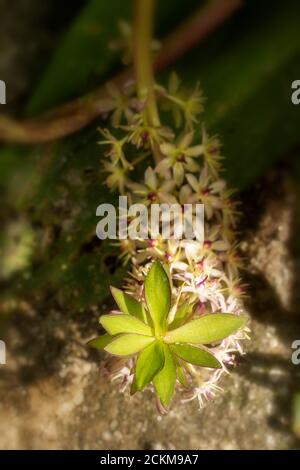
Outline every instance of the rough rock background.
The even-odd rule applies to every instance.
[[[291,396],[299,383],[300,368],[291,364],[291,342],[300,337],[299,290],[300,251],[297,241],[300,209],[299,190],[284,167],[279,166],[242,195],[242,216],[241,229],[242,249],[246,258],[246,269],[243,276],[249,287],[246,306],[252,318],[252,339],[247,345],[248,354],[239,360],[239,364],[223,382],[225,392],[203,410],[199,410],[197,403],[177,404],[166,417],[158,417],[151,393],[133,397],[118,392],[116,384],[111,383],[101,368],[104,355],[86,348],[86,341],[94,335],[100,310],[96,307],[83,314],[66,315],[52,298],[40,305],[25,303],[13,319],[7,335],[7,365],[0,368],[0,449],[258,449],[276,449],[299,448],[299,442],[291,432],[290,417]],[[8,82],[8,94],[12,111],[21,104],[35,77],[33,64],[39,59],[43,60],[56,36],[51,30],[43,31],[43,22],[48,14],[37,0],[19,1],[0,0],[0,43],[0,77]],[[33,27],[34,35],[29,34]]]

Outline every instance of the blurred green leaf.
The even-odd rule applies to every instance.
[[[111,41],[120,38],[118,24],[120,20],[132,21],[133,0],[90,0],[83,9],[62,38],[61,43],[45,71],[42,79],[27,106],[27,114],[31,115],[39,113],[79,95],[95,86],[108,77],[111,72],[120,64],[120,55],[122,51],[116,51],[109,47]],[[195,6],[199,4],[199,0],[187,0],[183,2],[173,2],[173,0],[166,0],[158,2],[157,9],[156,22],[158,33],[162,30],[164,34],[178,22],[182,20],[182,15],[187,15]]]
[[[61,44],[51,61],[44,74],[43,78],[29,102],[27,109],[27,114],[36,114],[73,97],[87,89],[93,79],[105,76],[116,61],[119,52],[109,49],[109,43],[111,39],[118,37],[118,20],[122,18],[128,20],[131,15],[132,0],[112,0],[108,1],[90,0],[80,13],[62,39]]]
[[[103,202],[116,203],[116,196],[108,191],[103,182],[103,175],[100,170],[100,160],[104,151],[97,145],[98,133],[94,128],[88,128],[80,133],[41,151],[34,159],[36,168],[31,178],[34,183],[26,195],[26,204],[22,208],[34,208],[31,212],[31,220],[40,226],[41,239],[37,242],[33,267],[30,275],[21,281],[21,289],[25,292],[46,287],[57,291],[59,298],[74,306],[78,310],[83,309],[88,305],[99,302],[109,294],[109,285],[118,282],[124,270],[117,262],[115,248],[107,241],[100,241],[96,236],[96,226],[99,219],[96,216],[96,207]]]
[[[226,177],[235,187],[242,188],[250,184],[286,152],[299,142],[300,112],[291,102],[291,82],[300,76],[300,39],[299,30],[300,2],[293,0],[282,2],[273,2],[271,10],[267,2],[255,0],[246,2],[245,7],[228,23],[189,54],[174,67],[185,84],[193,84],[199,79],[206,98],[204,120],[211,134],[217,133],[224,145]]]

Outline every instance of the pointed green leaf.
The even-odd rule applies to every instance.
[[[154,324],[155,329],[158,334],[162,333],[165,329],[166,319],[170,309],[171,301],[171,292],[169,279],[167,274],[162,266],[160,262],[154,262],[151,267],[145,281],[145,296],[147,305]]]
[[[133,297],[127,294],[121,290],[111,286],[111,292],[120,310],[125,314],[131,315],[145,322],[146,322],[147,318],[146,312],[144,306]]]
[[[176,370],[178,379],[182,386],[183,385],[185,388],[187,385],[187,381],[186,376],[184,370],[182,366],[178,364]]]
[[[125,334],[118,337],[106,346],[104,349],[108,352],[115,355],[122,356],[132,355],[135,354],[148,346],[153,342],[155,338],[148,336],[144,336],[136,334]]]
[[[156,374],[163,368],[165,359],[162,345],[159,341],[155,341],[155,342],[142,351],[137,360],[136,364],[135,377],[136,385],[138,390],[142,390],[145,386],[149,384]]]
[[[169,282],[172,287],[172,280],[171,276],[170,265],[168,263],[164,262],[163,264],[162,262],[162,265],[169,279]]]
[[[209,352],[199,348],[192,346],[188,344],[177,344],[175,345],[171,345],[171,351],[173,352],[182,359],[187,362],[196,365],[204,367],[215,368],[221,368],[220,362]]]
[[[175,314],[173,321],[169,324],[169,329],[174,329],[178,327],[183,324],[186,320],[192,309],[192,305],[190,305],[186,302],[179,306]]]
[[[114,339],[111,335],[107,334],[105,334],[95,338],[88,342],[88,345],[97,349],[103,349]]]
[[[122,333],[134,333],[143,335],[152,336],[152,331],[150,327],[138,319],[130,315],[120,314],[111,314],[107,315],[102,315],[100,318],[100,322],[107,332],[112,335],[116,335]]]
[[[178,328],[167,333],[164,340],[168,343],[174,343],[179,342],[201,344],[209,344],[221,340],[234,333],[246,324],[248,316],[244,315],[236,315],[227,313],[221,314],[209,314],[204,316],[199,319],[193,320]]]
[[[176,366],[174,361],[173,356],[168,346],[165,343],[163,346],[164,357],[165,359],[164,366],[160,372],[154,377],[153,382],[157,393],[163,405],[167,407],[172,399],[174,392],[176,380]]]
[[[130,395],[133,395],[138,392],[138,389],[136,381],[136,376],[135,374],[130,388]]]

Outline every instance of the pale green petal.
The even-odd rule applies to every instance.
[[[204,151],[204,147],[201,145],[197,145],[192,147],[191,147],[187,149],[185,153],[186,153],[187,156],[196,157],[202,155]]]
[[[199,184],[195,176],[191,174],[187,174],[186,177],[190,185],[195,192],[197,192],[199,188]]]
[[[157,189],[157,177],[154,171],[151,167],[148,167],[145,172],[145,183],[150,189],[155,190]]]
[[[164,174],[171,166],[172,168],[172,160],[168,157],[161,160],[161,161],[156,167],[156,171],[161,174]]]
[[[163,143],[160,147],[161,152],[165,155],[167,156],[171,156],[176,150],[176,148],[173,144],[167,143]]]
[[[184,135],[179,142],[178,147],[178,148],[182,149],[180,148],[184,149],[184,153],[186,154],[186,148],[187,150],[193,140],[194,132],[192,131]]]
[[[173,168],[175,183],[179,186],[183,183],[184,177],[184,170],[183,166],[181,162],[176,162]]]

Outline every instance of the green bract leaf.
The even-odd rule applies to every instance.
[[[169,329],[173,329],[179,327],[186,320],[192,309],[192,306],[187,303],[183,303],[185,304],[180,305],[177,310],[174,317],[173,321],[171,323],[170,322]]]
[[[193,320],[178,328],[169,332],[165,337],[165,342],[170,343],[182,342],[184,343],[209,344],[221,340],[234,333],[246,324],[247,319],[247,315],[239,315],[239,316],[227,313],[213,314],[206,315],[199,319]]]
[[[184,360],[189,363],[200,366],[204,367],[215,368],[221,368],[220,362],[210,353],[202,349],[186,344],[171,345],[171,351]]]
[[[147,318],[146,312],[144,306],[134,298],[121,290],[111,286],[111,292],[120,310],[125,314],[133,315],[135,317],[145,322]]]
[[[162,263],[163,268],[165,271],[167,275],[169,280],[170,286],[172,286],[172,279],[170,269],[170,265],[168,263],[164,262],[165,263]]]
[[[155,329],[158,334],[162,333],[165,329],[166,319],[170,309],[171,301],[171,292],[169,279],[167,274],[162,266],[159,262],[154,262],[151,267],[149,272],[145,280],[145,295],[148,308],[154,324]]]
[[[165,359],[162,345],[159,341],[155,341],[155,342],[146,348],[139,356],[136,363],[135,380],[136,386],[138,390],[142,390],[145,386],[149,384],[156,374],[163,368]]]
[[[150,327],[138,319],[130,315],[120,314],[111,314],[107,315],[102,315],[100,318],[100,322],[107,332],[112,335],[116,335],[122,333],[134,333],[142,335],[152,336],[152,331]]]
[[[164,406],[168,406],[171,400],[174,393],[175,384],[176,380],[176,366],[171,352],[168,346],[165,343],[163,346],[164,357],[165,359],[164,366],[160,372],[154,377],[153,382],[157,393],[161,401]]]
[[[123,356],[132,355],[140,351],[145,348],[154,341],[155,338],[147,336],[143,336],[138,334],[125,334],[118,337],[106,346],[104,349],[108,352],[115,355]]]
[[[186,376],[182,366],[178,364],[176,369],[179,382],[185,387],[186,387],[188,383],[187,382]]]
[[[136,381],[136,377],[135,374],[130,388],[130,395],[133,395],[138,392],[138,390]]]
[[[97,349],[103,349],[114,339],[111,335],[107,334],[105,334],[95,338],[88,342],[88,345]]]

